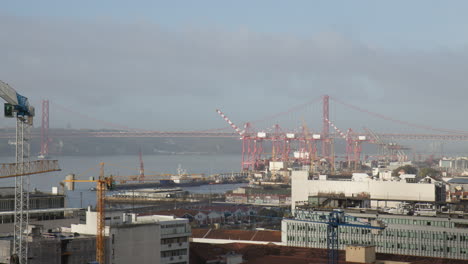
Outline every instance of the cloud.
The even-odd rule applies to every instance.
[[[11,17],[3,15],[0,19],[2,38],[0,42],[0,76],[38,104],[40,99],[47,98],[71,108],[90,112],[103,119],[133,127],[167,130],[176,129],[200,129],[224,126],[214,113],[216,106],[224,109],[238,120],[254,119],[281,111],[324,94],[328,94],[404,120],[417,120],[429,112],[434,114],[433,118],[440,120],[455,110],[462,112],[468,110],[464,103],[468,94],[466,72],[468,64],[466,47],[440,49],[431,51],[397,50],[377,46],[343,33],[324,30],[320,33],[305,37],[282,33],[258,33],[246,27],[234,31],[194,26],[175,29],[166,29],[149,22],[121,23],[112,20],[86,21]],[[64,122],[65,115],[57,113],[56,123],[77,122],[77,126],[100,126],[71,116]],[[340,118],[348,121],[351,116],[348,112],[343,112]]]

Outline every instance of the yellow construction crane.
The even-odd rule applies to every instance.
[[[95,182],[97,186],[96,187],[96,199],[97,223],[96,246],[96,261],[100,264],[104,264],[105,262],[105,226],[105,208],[104,204],[105,198],[105,190],[111,188],[113,183],[112,177],[104,177],[104,163],[100,163],[100,173],[98,179],[83,180],[73,179],[64,180],[63,182],[69,182],[73,183],[84,182]]]

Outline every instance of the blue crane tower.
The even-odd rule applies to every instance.
[[[335,209],[327,215],[321,215],[320,219],[324,221],[319,221],[299,219],[294,219],[297,221],[312,223],[325,224],[327,225],[327,254],[328,264],[337,264],[339,259],[339,227],[342,226],[355,227],[360,228],[373,229],[379,231],[383,230],[385,227],[379,226],[374,226],[369,223],[359,222],[357,217],[350,216],[345,214],[343,210],[339,209]]]
[[[29,215],[29,197],[28,184],[29,180],[24,178],[30,176],[23,176],[29,173],[31,169],[29,160],[30,148],[30,129],[33,123],[33,118],[35,114],[34,107],[31,106],[27,98],[19,94],[5,82],[0,81],[0,97],[6,101],[4,106],[5,116],[11,118],[16,117],[16,160],[15,197],[14,230],[14,243],[13,254],[9,263],[15,263],[24,264],[28,262],[27,254],[27,231]]]

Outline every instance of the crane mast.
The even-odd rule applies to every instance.
[[[0,96],[7,102],[5,105],[5,117],[16,117],[16,157],[15,161],[17,165],[16,175],[22,175],[15,178],[15,192],[14,235],[14,244],[12,260],[19,264],[23,264],[27,263],[27,231],[29,215],[29,176],[24,176],[26,172],[29,172],[30,156],[30,129],[33,122],[34,112],[34,108],[30,106],[27,98],[19,94],[6,83],[0,80]]]
[[[145,180],[144,168],[144,164],[142,156],[142,152],[140,148],[139,153],[139,166],[140,164],[139,173],[139,180],[140,182]]]
[[[110,177],[104,177],[104,163],[100,163],[100,172],[98,180],[93,179],[87,180],[81,180],[77,179],[65,180],[62,182],[70,182],[74,183],[83,182],[95,182],[97,186],[96,187],[96,199],[97,222],[96,245],[96,259],[97,263],[101,264],[105,264],[105,204],[105,193],[106,189],[112,188],[113,180],[112,176]]]
[[[100,170],[99,179],[97,182],[97,204],[96,208],[98,213],[97,214],[97,226],[96,249],[96,259],[99,264],[105,264],[105,259],[104,249],[105,247],[104,243],[105,235],[105,228],[104,197],[106,186],[106,182],[104,176],[104,163],[100,163]]]
[[[27,256],[28,252],[27,247],[27,233],[26,235],[29,219],[29,176],[22,176],[29,170],[30,142],[29,143],[30,135],[30,129],[31,125],[28,120],[23,117],[17,117],[16,128],[16,157],[15,161],[17,165],[17,170],[16,174],[21,176],[15,178],[15,203],[14,210],[15,208],[14,217],[14,253],[13,258],[17,258],[19,264],[27,263]]]

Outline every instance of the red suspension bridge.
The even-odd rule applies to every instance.
[[[468,141],[468,131],[444,129],[421,125],[395,119],[381,114],[375,113],[334,98],[325,95],[292,108],[286,111],[274,114],[261,119],[246,123],[241,127],[236,126],[226,115],[219,110],[215,110],[230,126],[232,130],[228,127],[199,131],[155,131],[137,130],[108,122],[98,120],[90,116],[75,112],[59,105],[53,104],[58,108],[86,118],[94,120],[104,125],[116,129],[103,131],[89,130],[49,130],[49,100],[42,101],[42,119],[40,132],[33,132],[32,137],[40,137],[41,145],[41,155],[47,156],[52,139],[56,137],[65,138],[79,137],[120,138],[189,137],[208,138],[237,138],[242,140],[242,168],[247,169],[252,168],[264,156],[263,144],[268,141],[271,146],[272,161],[284,161],[290,159],[294,150],[299,153],[294,153],[293,158],[301,159],[305,162],[313,157],[331,160],[334,156],[332,146],[334,140],[344,140],[346,144],[346,160],[356,162],[361,159],[362,143],[366,142],[380,145],[389,148],[391,142],[399,140],[463,141]],[[376,133],[367,129],[362,133],[356,133],[352,129],[341,130],[330,119],[330,101],[377,118],[403,126],[430,131],[432,133]],[[305,124],[294,132],[283,129],[278,125],[269,130],[262,130],[254,129],[253,124],[259,124],[300,110],[309,105],[318,103],[322,102],[322,131],[318,133],[308,133]],[[5,129],[0,132],[0,138],[14,138],[14,132]]]

